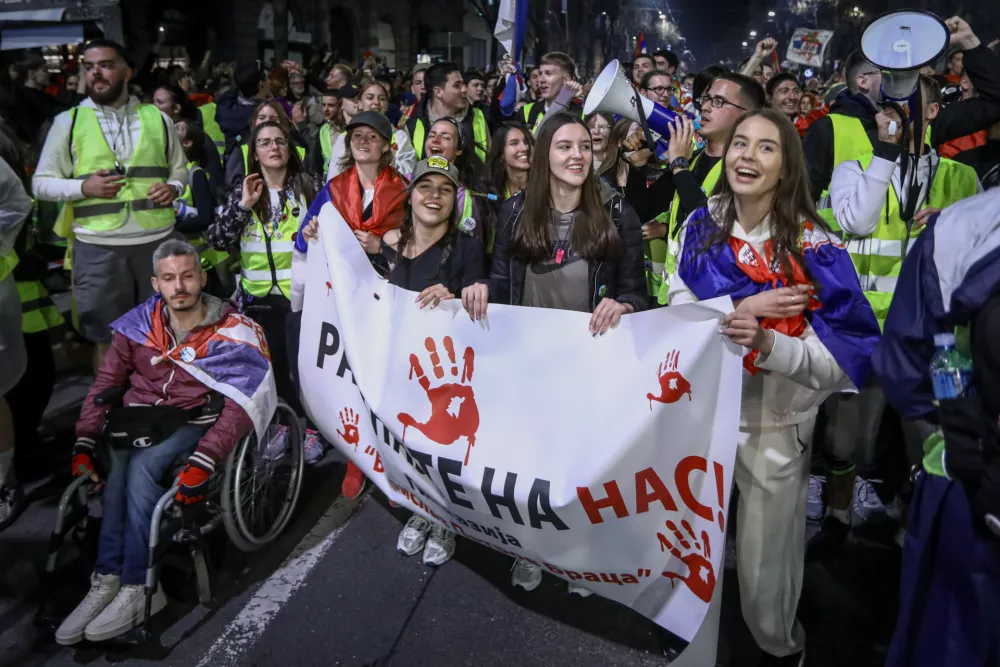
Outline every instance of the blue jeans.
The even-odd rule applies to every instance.
[[[162,442],[145,449],[111,449],[111,468],[103,494],[103,518],[99,537],[98,556],[95,570],[99,574],[119,574],[123,585],[144,584],[147,564],[150,527],[153,511],[157,502],[167,490],[160,483],[169,468],[183,461],[193,452],[207,427],[183,426]]]

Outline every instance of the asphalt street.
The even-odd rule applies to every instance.
[[[652,623],[624,607],[601,598],[568,596],[563,582],[547,575],[539,588],[531,593],[510,587],[508,558],[479,545],[460,540],[455,559],[437,570],[395,552],[396,537],[408,515],[375,492],[351,502],[338,495],[343,466],[334,453],[307,471],[296,517],[280,540],[254,555],[239,553],[219,530],[210,544],[214,600],[208,606],[197,603],[189,557],[172,553],[162,578],[171,602],[154,620],[154,637],[145,644],[58,646],[31,622],[38,604],[45,551],[59,493],[69,481],[67,460],[75,417],[74,402],[86,387],[86,378],[62,380],[46,421],[43,438],[31,459],[30,506],[16,524],[0,535],[0,667],[92,665],[158,665],[188,667],[260,666],[428,667],[493,666],[585,667],[666,665],[662,647],[670,641]],[[865,539],[862,528],[833,563],[808,566],[800,615],[808,633],[807,665],[871,667],[882,664],[894,622],[899,553],[882,539]],[[756,665],[758,653],[741,618],[735,570],[726,568],[718,665],[739,667]],[[54,604],[67,613],[86,591],[93,544],[86,541],[65,547],[55,585]]]

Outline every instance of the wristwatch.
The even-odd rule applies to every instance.
[[[690,161],[686,158],[682,157],[678,157],[671,161],[669,165],[671,171],[678,169],[689,169],[690,165]]]

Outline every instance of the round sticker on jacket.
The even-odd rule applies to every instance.
[[[181,350],[180,356],[182,360],[186,363],[191,363],[195,360],[196,356],[195,350],[191,347],[186,347]]]
[[[601,297],[604,297],[607,291],[607,289],[606,285],[601,285],[598,291],[598,295]]]
[[[471,233],[476,227],[476,220],[472,217],[468,217],[463,219],[459,226],[461,231],[467,233]]]

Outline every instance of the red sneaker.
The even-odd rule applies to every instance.
[[[356,466],[352,462],[348,462],[345,477],[342,483],[342,495],[349,499],[355,499],[359,497],[364,490],[366,479],[362,471]]]

